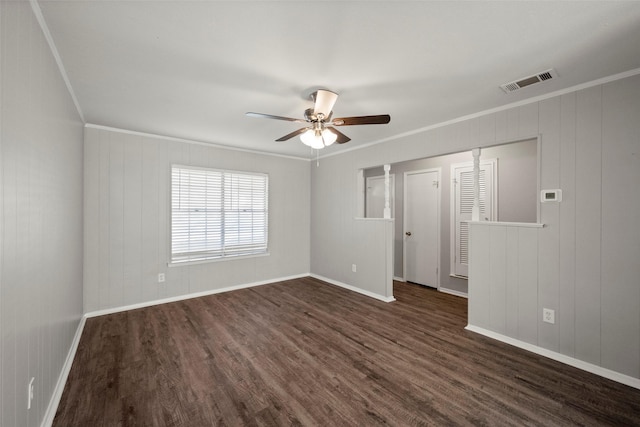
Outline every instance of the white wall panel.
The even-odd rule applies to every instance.
[[[489,144],[497,140],[496,135],[496,114],[492,115],[484,115],[479,118],[479,122],[478,135],[477,140],[480,145],[484,145]]]
[[[107,213],[109,230],[107,247],[109,264],[108,268],[109,280],[107,307],[116,307],[124,305],[124,251],[125,247],[124,230],[124,215],[125,211],[124,198],[125,183],[124,178],[124,146],[126,139],[121,140],[109,138],[110,149],[109,154],[109,173],[108,177],[109,187],[109,209]]]
[[[503,110],[492,114],[488,114],[487,117],[495,117],[495,141],[488,140],[487,143],[488,145],[497,141],[505,141],[508,139],[507,128],[507,110]]]
[[[518,108],[519,117],[518,120],[518,137],[527,136],[535,136],[540,132],[539,125],[540,118],[539,117],[540,112],[543,108],[544,101],[541,103],[532,103],[524,105]]]
[[[83,184],[83,132],[81,120],[34,15],[29,2],[0,2],[0,311],[0,426],[38,426],[42,421],[68,353],[82,314]],[[35,390],[31,409],[27,410],[27,388],[30,378],[34,378]],[[95,240],[96,235],[89,235],[89,242]]]
[[[538,321],[541,315],[538,311],[538,286],[539,280],[538,276],[540,267],[538,261],[538,239],[540,230],[533,228],[519,228],[518,231],[518,284],[519,288],[518,293],[519,298],[518,309],[518,335],[516,338],[528,343],[535,344],[538,342]]]
[[[141,137],[131,135],[124,141],[123,152],[123,181],[126,183],[123,188],[123,297],[123,301],[126,306],[142,299],[142,251],[142,225],[143,221],[142,212],[142,149]]]
[[[506,111],[506,140],[515,140],[520,138],[521,134],[519,133],[520,123],[520,108],[513,108]]]
[[[89,284],[94,288],[84,294],[84,306],[97,304],[98,300],[99,273],[100,263],[100,197],[98,192],[94,192],[84,191],[84,212],[90,220],[84,223],[84,251],[90,255],[84,269],[83,282]],[[84,150],[85,154],[84,180],[85,188],[98,188],[100,184],[100,158],[99,154],[100,146],[95,140],[90,143],[85,144]],[[92,131],[87,128],[87,132]],[[86,300],[92,298],[89,302]]]
[[[512,337],[518,336],[519,310],[519,290],[520,286],[519,261],[519,229],[515,227],[506,227],[506,279],[505,302],[506,329],[505,334]]]
[[[99,202],[99,220],[89,219],[89,222],[99,223],[99,246],[98,253],[99,259],[97,263],[100,267],[96,277],[99,280],[97,302],[95,296],[90,291],[90,289],[96,287],[92,284],[88,286],[86,282],[84,287],[85,301],[91,300],[99,305],[101,301],[107,301],[109,297],[109,271],[110,257],[108,244],[110,231],[109,216],[109,204],[110,200],[109,195],[110,182],[109,177],[110,158],[109,153],[109,135],[104,133],[95,133],[95,140],[90,141],[99,145],[99,157],[98,161],[100,170],[98,183],[99,187],[97,193],[94,187],[88,187],[89,183],[85,183],[85,193],[89,192],[98,194]],[[85,263],[84,267],[86,271],[90,266],[92,261],[86,252],[84,258]],[[85,133],[85,141],[89,140],[93,135],[88,128]],[[85,313],[88,306],[84,305]],[[87,220],[85,212],[85,223]],[[88,160],[85,155],[85,162]]]
[[[468,295],[469,299],[468,312],[469,323],[488,329],[491,327],[491,295],[490,291],[491,275],[491,260],[490,253],[484,246],[486,243],[491,241],[491,230],[487,227],[478,226],[477,224],[470,224],[469,253],[474,254],[473,263],[469,263],[469,286]]]
[[[602,145],[602,103],[601,94],[603,89],[599,86],[581,91],[577,94],[576,111],[576,219],[576,277],[575,312],[576,326],[575,333],[577,358],[595,364],[600,364],[601,345],[601,195],[602,171],[601,167]]]
[[[156,141],[149,141],[140,144],[142,148],[141,171],[141,215],[142,220],[141,229],[141,300],[150,301],[159,299],[157,273],[166,273],[164,268],[159,264],[158,259],[162,259],[159,250],[164,246],[161,241],[159,230],[160,218],[160,189],[164,188],[160,183],[160,143]],[[99,306],[97,301],[91,306],[95,307]],[[85,284],[89,287],[94,284]]]
[[[539,235],[539,246],[538,251],[539,263],[545,267],[539,270],[537,318],[539,331],[538,345],[556,352],[559,347],[558,324],[543,323],[541,314],[544,308],[553,309],[558,315],[562,314],[558,310],[559,280],[559,203],[542,203],[540,207],[540,215],[544,218],[545,228]],[[559,96],[540,102],[540,131],[543,141],[541,145],[540,161],[544,166],[544,172],[540,178],[540,189],[554,189],[559,188],[560,180],[560,157],[561,101]]]
[[[563,200],[559,207],[558,225],[559,229],[559,276],[558,309],[556,315],[559,337],[558,352],[571,356],[575,356],[575,309],[576,241],[575,226],[576,204],[575,194],[576,186],[575,164],[576,158],[576,93],[561,96],[561,125],[560,158],[561,164],[559,181],[560,187],[563,191]]]
[[[489,285],[490,307],[490,330],[503,334],[506,334],[506,306],[507,284],[506,280],[507,266],[507,240],[506,227],[490,227],[489,248],[490,257],[489,260],[490,278]]]

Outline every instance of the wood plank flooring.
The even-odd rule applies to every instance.
[[[395,303],[385,303],[309,278],[305,278],[88,319],[55,419],[54,426],[252,426],[297,425],[367,426],[382,425],[405,426],[475,425],[498,426],[640,425],[640,391],[464,330],[467,317],[467,300],[410,284],[394,283]]]

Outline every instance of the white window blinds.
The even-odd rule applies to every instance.
[[[171,263],[199,261],[224,257],[263,254],[267,252],[268,230],[268,176],[263,174],[198,168],[173,165],[171,176]]]

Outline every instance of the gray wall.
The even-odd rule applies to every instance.
[[[498,220],[503,221],[526,222],[536,222],[537,206],[537,138],[483,149],[481,155],[481,159],[498,159]],[[396,163],[391,165],[390,173],[395,173],[395,215],[394,276],[403,278],[403,238],[404,172],[433,168],[441,168],[440,265],[440,286],[445,289],[465,293],[469,292],[467,280],[451,277],[450,253],[451,249],[450,204],[452,176],[451,178],[451,165],[456,163],[473,162],[473,157],[470,151]],[[382,166],[365,170],[365,177],[384,175]]]
[[[312,222],[312,273],[330,277],[344,273],[332,269],[332,265],[344,265],[353,254],[334,250],[341,247],[350,247],[350,240],[357,240],[363,237],[348,231],[350,220],[356,213],[356,187],[352,182],[357,170],[379,165],[461,151],[540,136],[541,188],[562,188],[564,200],[561,204],[542,204],[540,208],[541,221],[546,226],[538,232],[537,263],[537,272],[532,305],[556,309],[556,324],[539,328],[537,315],[531,326],[537,331],[536,345],[634,377],[640,376],[640,262],[640,228],[637,223],[640,213],[640,192],[636,189],[640,179],[640,75],[635,76],[497,112],[487,114],[392,141],[321,159],[320,168],[312,168],[312,204],[315,216],[324,220]],[[330,192],[322,190],[325,180],[335,184]],[[479,309],[490,311],[491,305]]]
[[[309,273],[309,181],[310,177],[308,161],[231,150],[180,141],[88,127],[85,131],[85,225],[84,306],[86,312],[135,304],[211,290]],[[169,267],[169,172],[172,163],[225,169],[269,173],[269,256]],[[166,273],[166,282],[158,284],[158,273]]]
[[[83,133],[82,124],[45,39],[28,2],[2,2],[0,6],[0,265],[0,423],[3,427],[40,425],[69,351],[82,314],[82,203]],[[27,386],[31,377],[35,377],[35,395],[31,410],[27,410]]]

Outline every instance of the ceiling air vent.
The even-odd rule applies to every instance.
[[[530,85],[538,83],[552,79],[558,77],[556,71],[552,69],[550,69],[532,76],[526,77],[513,82],[507,83],[500,86],[502,90],[507,93],[516,91]]]

